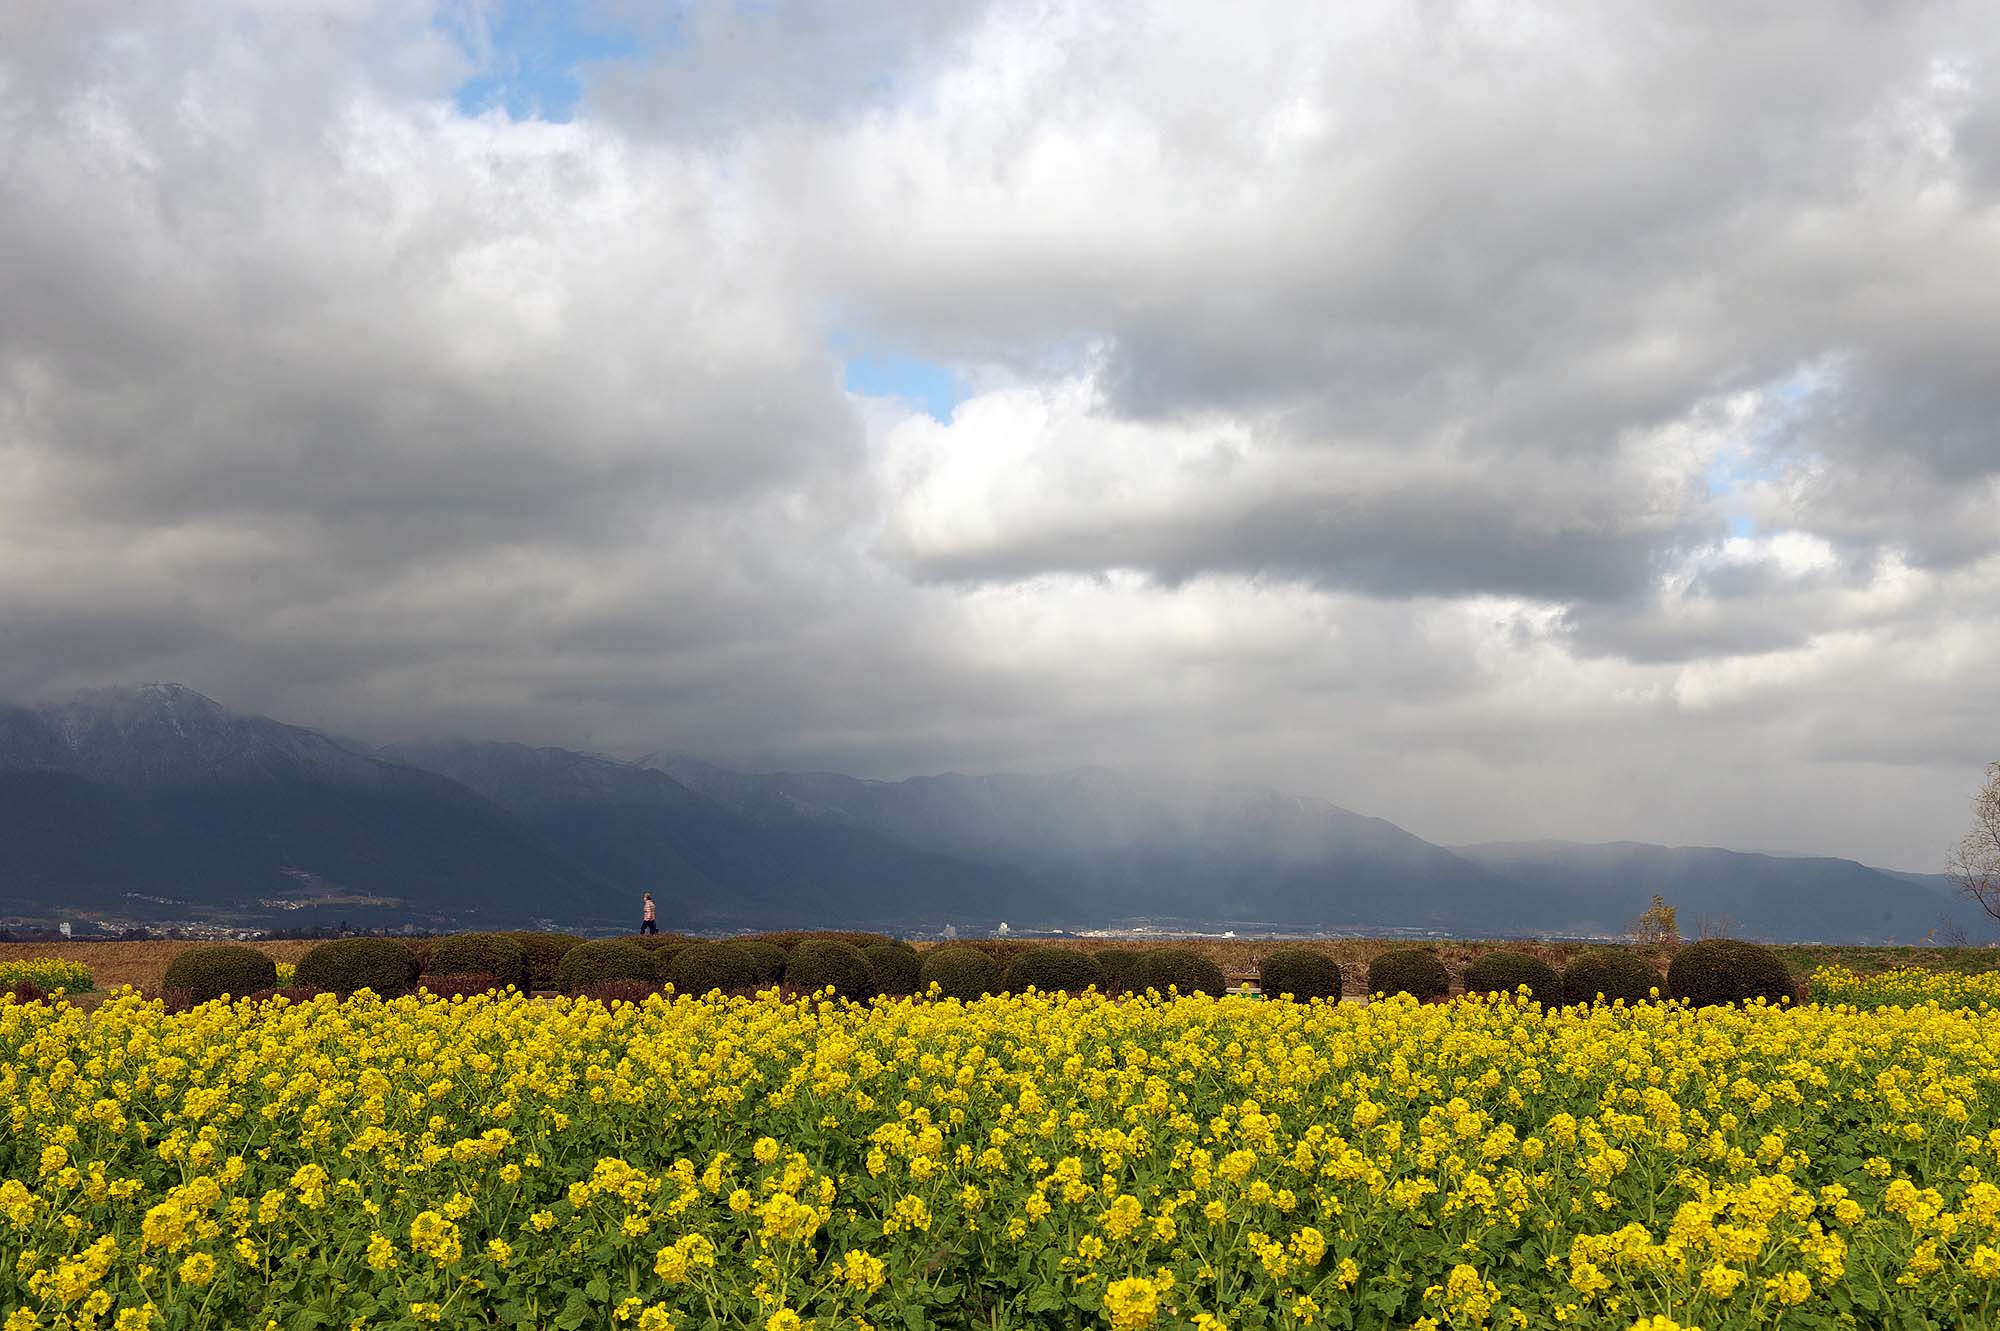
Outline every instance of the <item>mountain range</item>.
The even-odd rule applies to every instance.
[[[348,923],[461,928],[536,923],[603,931],[631,926],[641,891],[654,892],[667,929],[803,926],[1085,928],[1119,925],[1356,933],[1408,930],[1460,936],[1617,935],[1660,893],[1684,922],[1777,941],[1912,942],[1961,928],[1983,938],[1987,922],[1939,877],[1898,873],[1847,861],[1621,843],[1507,842],[1449,848],[1327,802],[1254,786],[1199,784],[1091,767],[1052,775],[941,775],[886,782],[817,772],[742,773],[673,752],[629,760],[487,740],[375,747],[236,711],[179,684],[89,690],[61,703],[0,708],[0,918],[34,923],[77,914],[121,922]]]

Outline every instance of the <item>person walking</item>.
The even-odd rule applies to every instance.
[[[641,930],[641,934],[658,934],[655,902],[651,893],[645,893],[644,898]]]

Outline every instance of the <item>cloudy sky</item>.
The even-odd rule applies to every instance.
[[[237,706],[373,739],[476,733],[635,755],[657,748],[882,776],[1105,764],[1270,782],[1385,816],[1438,841],[1558,835],[1834,853],[1935,870],[1968,824],[1968,797],[2000,743],[2000,38],[1989,4],[1073,3],[413,3],[409,0],[71,0],[0,5],[0,697],[31,701],[99,683],[178,679]]]

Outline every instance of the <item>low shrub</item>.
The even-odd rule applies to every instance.
[[[862,954],[874,977],[877,992],[900,997],[917,992],[922,965],[922,956],[906,944],[884,943],[862,948]]]
[[[583,996],[608,1006],[618,1003],[640,1004],[662,991],[659,986],[645,981],[628,979],[609,981],[592,986],[583,991]]]
[[[1114,995],[1132,993],[1131,972],[1139,954],[1138,950],[1127,948],[1107,948],[1096,951],[1093,955],[1104,977],[1103,992]]]
[[[1467,994],[1500,994],[1513,998],[1523,984],[1529,988],[1531,998],[1546,1007],[1560,1006],[1563,998],[1563,982],[1555,968],[1539,958],[1523,953],[1507,951],[1493,951],[1480,954],[1467,967],[1464,974],[1464,989]]]
[[[731,945],[735,947],[750,959],[754,974],[753,983],[760,985],[773,984],[785,978],[787,965],[787,951],[777,945],[761,939],[749,938],[734,941]]]
[[[164,974],[163,989],[185,991],[188,1002],[198,1004],[228,995],[241,997],[276,985],[275,963],[269,955],[252,947],[226,944],[193,947],[175,956]]]
[[[310,1001],[319,991],[300,986],[281,983],[277,987],[261,990],[244,997],[248,1000],[259,1003],[281,998],[291,1003],[302,1003]]]
[[[1776,953],[1757,944],[1735,939],[1709,939],[1686,945],[1674,955],[1667,973],[1668,994],[1695,1007],[1745,1003],[1761,997],[1773,1006],[1795,996],[1796,986],[1790,971]]]
[[[706,940],[671,937],[661,940],[649,936],[642,940],[631,938],[617,940],[637,946],[653,958],[660,975],[664,977],[668,966],[672,960],[688,947]]]
[[[577,936],[568,934],[515,931],[503,935],[520,944],[528,955],[530,987],[541,990],[553,989],[555,983],[555,969],[562,956],[584,940]]]
[[[1164,995],[1171,988],[1183,996],[1202,993],[1220,996],[1227,992],[1226,978],[1215,962],[1198,952],[1182,948],[1157,948],[1140,951],[1129,976],[1134,991],[1155,990]]]
[[[858,949],[894,941],[886,935],[874,932],[830,930],[789,930],[747,935],[742,941],[767,942],[779,947],[789,953],[800,944],[809,941],[833,941],[844,942]]]
[[[420,977],[419,988],[441,998],[477,995],[500,991],[508,987],[508,982],[491,973],[468,972],[436,975],[427,974]]]
[[[1374,958],[1368,970],[1368,988],[1371,996],[1408,993],[1422,1001],[1435,1001],[1449,995],[1450,977],[1442,961],[1433,950],[1420,948],[1403,948],[1387,951]]]
[[[616,940],[637,946],[650,952],[674,952],[691,943],[703,941],[689,936],[668,933],[629,935]]]
[[[298,986],[335,993],[343,998],[360,989],[368,989],[383,997],[395,997],[410,991],[421,969],[415,952],[398,940],[374,937],[354,937],[334,940],[315,946],[296,964],[295,982]]]
[[[1103,990],[1105,981],[1104,970],[1089,953],[1076,949],[1053,946],[1036,946],[1022,953],[1005,971],[1005,984],[1008,990],[1019,994],[1031,987],[1047,993],[1077,993],[1093,987]]]
[[[942,996],[968,1002],[1000,991],[1002,987],[1002,969],[986,951],[961,943],[952,943],[923,953],[918,982],[918,993],[926,993],[934,983]]]
[[[727,991],[751,988],[758,982],[758,963],[746,949],[735,944],[715,942],[694,942],[678,950],[659,972],[678,992],[698,996],[717,990]]]
[[[1322,999],[1338,1002],[1343,995],[1344,983],[1341,968],[1336,960],[1318,949],[1301,945],[1290,945],[1276,948],[1264,957],[1259,967],[1259,988],[1266,997],[1288,996],[1299,1001]]]
[[[0,986],[0,997],[11,998],[14,1002],[22,1004],[46,1002],[50,992],[28,979],[16,979]]]
[[[1006,938],[957,940],[951,945],[969,947],[983,952],[993,960],[1003,973],[1014,961],[1031,948],[1044,945],[1025,940]]]
[[[424,967],[424,974],[452,975],[487,974],[499,978],[501,988],[511,986],[523,992],[532,990],[532,972],[528,953],[522,944],[506,934],[488,933],[468,933],[447,936],[434,940]]]
[[[555,975],[556,987],[565,993],[573,994],[615,981],[634,980],[656,985],[661,976],[654,954],[623,940],[586,941],[568,950],[557,964]]]
[[[1620,949],[1604,949],[1582,954],[1571,961],[1563,973],[1564,1001],[1569,1004],[1624,1001],[1633,1002],[1647,1001],[1665,992],[1665,981],[1657,970],[1636,953]]]
[[[809,939],[798,944],[791,950],[786,967],[786,979],[789,986],[800,991],[815,992],[830,987],[842,998],[864,1000],[879,992],[874,972],[860,949],[850,943],[833,939]]]

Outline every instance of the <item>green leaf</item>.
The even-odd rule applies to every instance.
[[[580,1292],[572,1292],[562,1311],[554,1320],[553,1325],[560,1331],[576,1331],[583,1326],[589,1317],[590,1310],[587,1302]]]

